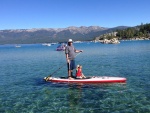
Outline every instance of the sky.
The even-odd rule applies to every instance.
[[[110,28],[120,26],[134,26],[142,24],[140,23],[147,24],[145,23],[150,23],[150,10],[149,8],[150,0],[0,0],[0,30],[13,29],[22,29],[43,28],[65,28],[70,26],[74,26],[78,27],[83,26],[95,26],[106,27]]]

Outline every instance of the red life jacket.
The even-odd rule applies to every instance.
[[[76,72],[76,77],[80,77],[82,74],[82,70],[79,68]]]

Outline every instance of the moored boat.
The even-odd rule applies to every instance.
[[[18,48],[22,47],[19,45],[14,46],[17,48]]]
[[[99,76],[95,77],[88,77],[84,79],[70,79],[63,77],[45,77],[44,79],[47,81],[53,82],[66,83],[88,83],[92,84],[97,83],[126,83],[126,78],[120,77],[116,77],[102,76]]]
[[[64,51],[66,46],[65,44],[63,44],[59,45],[56,49],[56,51]]]
[[[51,46],[51,44],[49,43],[44,43],[41,45],[46,46]]]

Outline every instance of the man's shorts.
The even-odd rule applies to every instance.
[[[70,63],[67,63],[68,67],[68,70],[72,70],[76,68],[75,64],[75,60],[70,60]]]

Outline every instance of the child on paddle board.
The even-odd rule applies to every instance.
[[[86,78],[82,72],[82,66],[81,65],[77,65],[76,72],[76,78],[81,78],[79,79]]]

